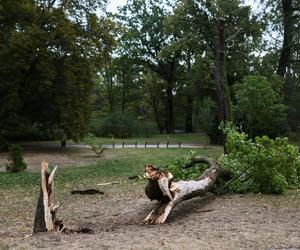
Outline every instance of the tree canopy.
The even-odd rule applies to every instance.
[[[146,126],[151,126],[160,132],[174,133],[176,129],[188,132],[204,129],[213,141],[223,141],[218,128],[220,121],[231,120],[252,136],[264,134],[275,136],[285,133],[298,134],[300,129],[299,107],[300,103],[299,26],[299,0],[270,1],[262,0],[256,10],[239,0],[184,0],[180,1],[158,0],[130,0],[116,13],[107,13],[105,1],[95,0],[48,0],[2,0],[0,6],[0,136],[7,138],[52,138],[62,136],[76,140],[80,138],[89,130],[97,132],[110,115],[119,114],[124,119],[133,117]]]

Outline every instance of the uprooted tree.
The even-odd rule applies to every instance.
[[[48,164],[45,160],[41,164],[41,170],[40,191],[36,211],[34,223],[33,233],[52,231],[62,231],[65,229],[63,225],[61,220],[57,219],[56,214],[59,205],[53,206],[53,194],[54,176],[56,168],[50,174],[48,168]]]

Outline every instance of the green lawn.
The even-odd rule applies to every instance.
[[[110,154],[110,159],[101,159],[92,165],[82,167],[69,166],[71,167],[62,167],[58,169],[56,177],[56,185],[63,186],[79,186],[94,185],[102,181],[122,180],[122,182],[128,182],[128,177],[132,175],[142,175],[144,166],[147,162],[158,166],[163,167],[190,151],[189,149],[175,148],[170,149],[133,149],[109,150]],[[24,172],[22,173],[0,173],[0,189],[21,188],[30,188],[34,187],[38,188],[39,178],[39,172]],[[210,147],[208,148],[195,150],[198,154],[216,157],[222,153],[222,149],[219,147]]]

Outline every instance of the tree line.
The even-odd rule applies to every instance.
[[[207,132],[213,142],[223,141],[218,128],[221,121],[232,120],[252,136],[264,134],[271,136],[287,133],[298,133],[300,128],[300,84],[299,80],[300,44],[300,0],[261,0],[257,7],[246,6],[242,0],[183,0],[179,1],[159,0],[130,0],[116,13],[107,13],[105,1],[91,0],[82,1],[74,0],[3,0],[0,4],[0,135],[4,138],[48,137],[53,138],[63,134],[70,139],[78,140],[89,130],[98,130],[102,121],[108,122],[107,116],[114,115],[110,127],[127,119],[153,123],[158,132],[174,133],[176,129],[184,129],[186,133],[201,129]],[[126,126],[133,124],[127,121]]]

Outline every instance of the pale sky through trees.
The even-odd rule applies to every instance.
[[[117,7],[122,6],[126,3],[127,0],[111,0],[109,4],[108,5],[108,10],[111,12],[117,12]],[[257,5],[257,0],[245,0],[245,4],[248,5],[258,6]]]

